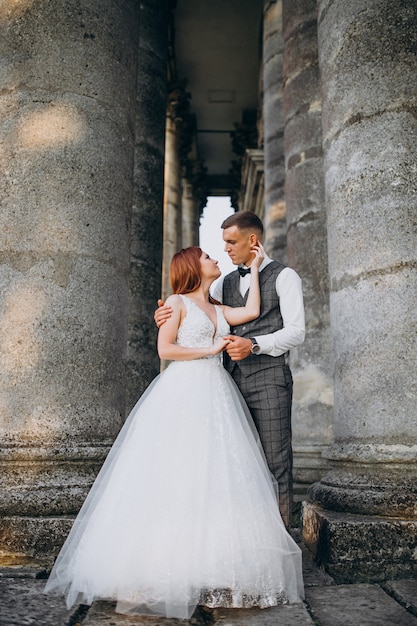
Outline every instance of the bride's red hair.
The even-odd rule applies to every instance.
[[[200,260],[202,253],[201,247],[196,246],[183,249],[174,255],[171,261],[169,277],[173,294],[184,294],[192,292],[200,286],[202,277]]]

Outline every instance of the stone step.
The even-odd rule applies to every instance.
[[[394,580],[378,584],[364,584],[336,585],[334,581],[323,569],[316,566],[306,548],[302,545],[304,578],[306,594],[305,603],[278,606],[270,609],[232,610],[221,609],[211,610],[198,609],[189,621],[143,616],[128,616],[115,613],[113,602],[96,602],[90,607],[80,605],[67,611],[63,597],[42,594],[47,572],[38,568],[13,567],[0,568],[0,626],[20,626],[32,624],[47,626],[257,626],[394,626],[417,626],[417,579]]]

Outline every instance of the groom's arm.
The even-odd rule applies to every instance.
[[[269,334],[255,337],[260,347],[260,354],[267,354],[274,357],[280,356],[288,351],[304,342],[305,334],[305,315],[301,280],[298,274],[292,268],[285,268],[278,276],[276,283],[276,289],[280,304],[280,309],[283,322],[283,328]]]
[[[286,353],[292,348],[303,343],[305,335],[305,318],[301,279],[295,271],[290,268],[286,268],[279,275],[276,282],[277,295],[280,301],[280,308],[283,321],[283,328],[272,333],[264,335],[253,335],[261,349],[258,354],[265,354],[276,357]],[[232,360],[241,360],[247,357],[251,352],[252,343],[250,339],[234,336],[227,336],[230,341],[226,349]]]

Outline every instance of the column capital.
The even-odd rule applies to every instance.
[[[187,79],[183,79],[181,80],[173,81],[168,86],[167,109],[167,117],[177,124],[181,123],[189,114],[191,94],[186,91]]]

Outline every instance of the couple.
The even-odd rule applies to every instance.
[[[303,593],[300,550],[286,530],[279,511],[273,482],[247,406],[232,379],[222,365],[221,354],[228,349],[233,360],[247,350],[246,340],[240,347],[237,336],[230,334],[229,324],[237,329],[255,319],[262,321],[265,291],[269,291],[263,268],[259,280],[258,271],[269,259],[263,260],[261,233],[225,227],[225,235],[235,232],[250,240],[251,273],[247,275],[249,293],[234,306],[212,305],[209,298],[209,287],[220,274],[217,263],[195,246],[175,254],[169,270],[173,293],[166,302],[170,308],[159,331],[158,350],[161,357],[174,361],[151,384],[135,406],[115,442],[78,516],[51,572],[45,591],[65,593],[68,607],[76,602],[89,603],[97,599],[117,600],[117,611],[124,613],[155,613],[183,619],[189,618],[198,604],[210,607],[270,607],[282,602],[299,600]],[[241,242],[239,237],[225,239],[233,259],[238,259]],[[273,277],[277,278],[279,268],[272,261]]]

